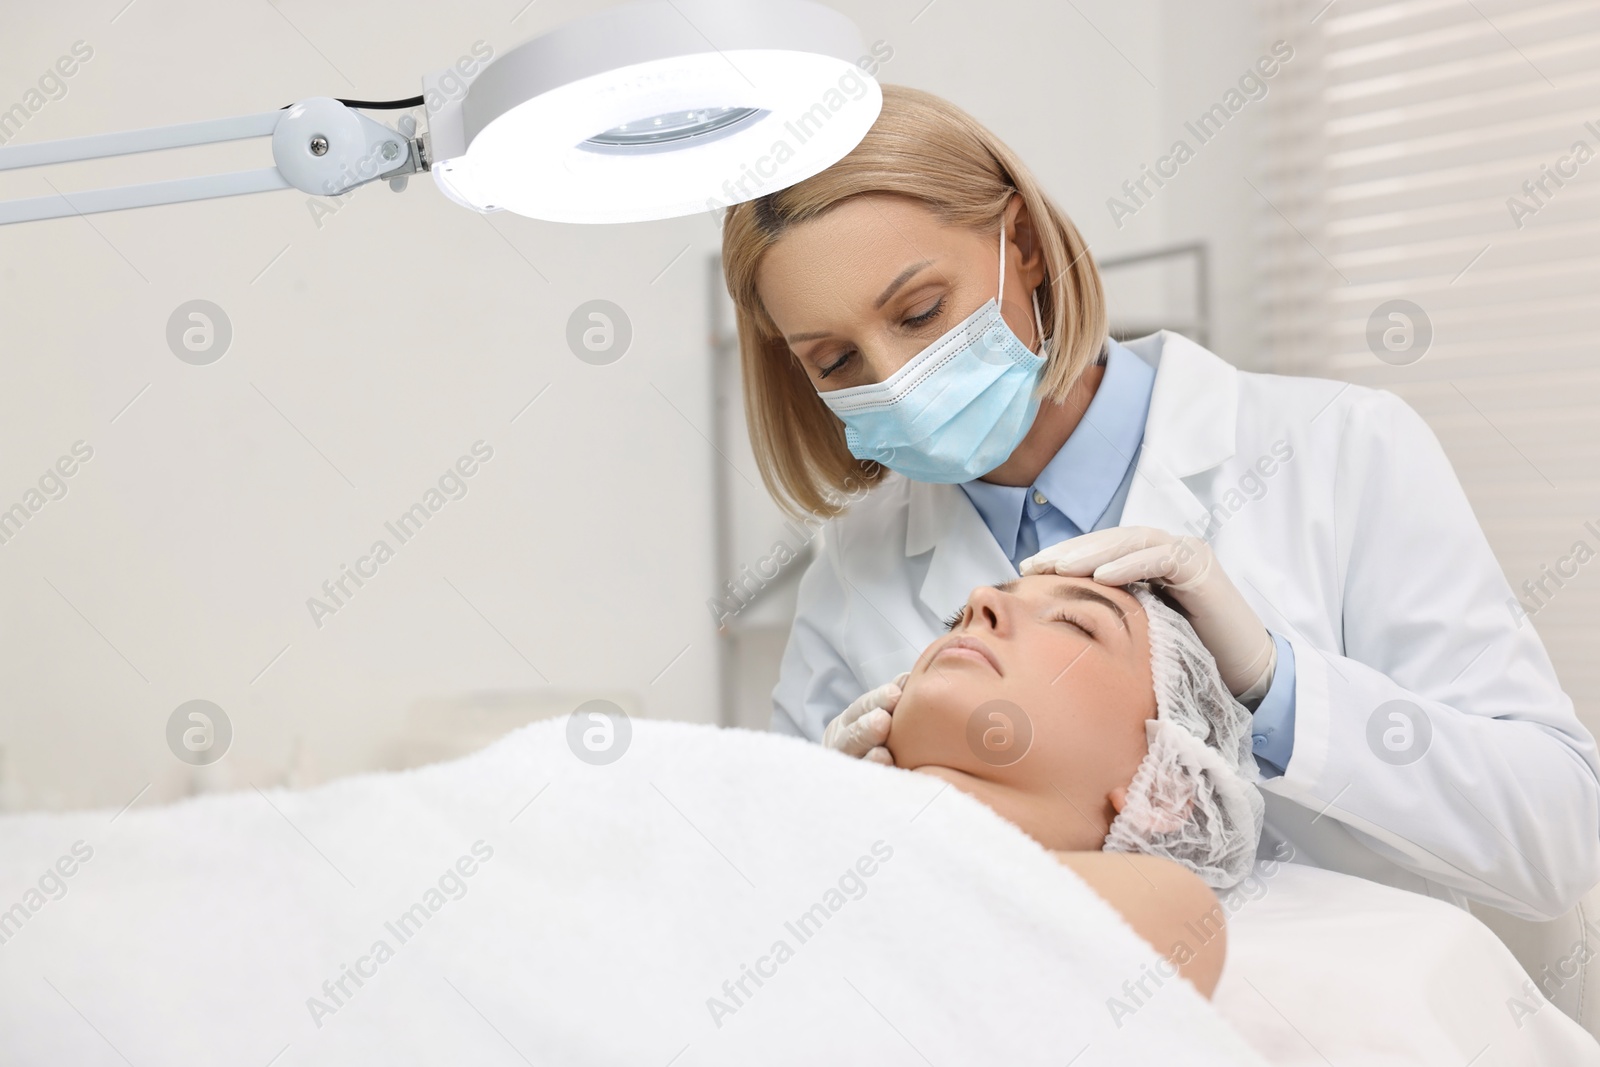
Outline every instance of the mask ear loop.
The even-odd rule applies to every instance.
[[[1000,233],[1000,259],[999,292],[996,303],[1003,313],[1003,300],[1007,243],[1004,222],[1002,222]],[[1037,290],[1036,288],[1031,295],[1039,349],[1036,354],[1041,356],[1045,355],[1045,338]]]
[[[1006,233],[1003,219],[1000,231],[1000,255],[999,288],[996,302],[998,307],[1003,310],[1003,299],[1006,262]]]
[[[1045,335],[1043,326],[1037,289],[1035,289],[1031,295],[1037,334],[1039,341],[1039,350],[1036,354],[1042,357],[1045,355]]]

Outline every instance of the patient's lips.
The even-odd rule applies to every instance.
[[[962,658],[985,664],[999,674],[1003,674],[996,656],[980,639],[964,634],[956,634],[941,642],[930,659],[930,663],[943,658]]]

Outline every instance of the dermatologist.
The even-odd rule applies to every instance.
[[[774,694],[773,728],[880,761],[902,675],[976,586],[1038,571],[1163,584],[1218,662],[1225,683],[1253,714],[1253,744],[1268,807],[1263,851],[1293,847],[1295,859],[1462,903],[1477,898],[1529,919],[1555,917],[1600,879],[1600,765],[1533,627],[1508,607],[1515,599],[1441,447],[1426,423],[1393,393],[1334,381],[1244,372],[1192,341],[1167,331],[1123,344],[1109,339],[1101,279],[1084,240],[1008,147],[962,111],[930,94],[886,85],[883,111],[867,138],[843,160],[798,185],[728,209],[722,259],[738,319],[747,421],[766,486],[791,513],[830,518],[819,554],[801,577],[796,615]],[[864,480],[874,486],[862,499],[843,495]],[[1072,708],[1033,708],[1025,715],[1072,714]]]

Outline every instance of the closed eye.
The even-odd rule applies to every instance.
[[[831,374],[845,366],[854,354],[853,350],[845,353],[841,356],[836,361],[822,369],[818,375],[819,379],[825,379]]]
[[[925,313],[906,319],[905,324],[914,327],[919,327],[925,325],[938,317],[945,307],[945,298],[941,296]]]
[[[1092,639],[1095,635],[1095,630],[1092,625],[1081,617],[1071,613],[1062,613],[1054,616],[1054,621],[1063,622],[1075,627]]]
[[[951,631],[962,622],[966,610],[964,606],[952,614],[945,622],[944,625],[946,632]]]

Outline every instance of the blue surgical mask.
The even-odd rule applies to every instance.
[[[1005,323],[997,298],[990,300],[882,382],[821,393],[822,400],[845,423],[847,447],[856,458],[880,463],[917,482],[959,483],[976,479],[998,467],[1014,452],[1032,425],[1041,400],[1034,392],[1044,366],[1042,321],[1036,291],[1033,308],[1041,352],[1035,355]],[[1006,240],[1001,226],[1000,293],[1004,292]]]

